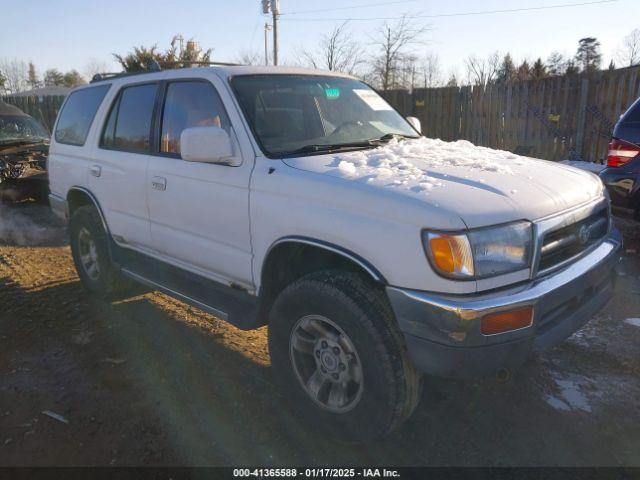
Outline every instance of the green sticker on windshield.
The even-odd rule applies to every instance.
[[[336,99],[340,97],[340,89],[338,88],[326,88],[325,90],[325,94],[328,99]]]

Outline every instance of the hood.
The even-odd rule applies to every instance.
[[[370,188],[392,192],[409,200],[418,201],[459,216],[469,228],[484,226],[524,219],[533,221],[568,209],[602,196],[603,187],[599,178],[591,173],[558,163],[518,156],[509,152],[475,146],[467,141],[446,142],[423,137],[415,140],[393,141],[381,147],[363,151],[285,159],[285,163],[291,167],[360,183]]]

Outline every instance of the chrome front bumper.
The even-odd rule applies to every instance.
[[[417,367],[426,373],[443,376],[466,377],[490,374],[501,368],[514,368],[522,364],[532,352],[545,350],[557,344],[577,330],[608,302],[612,295],[621,244],[619,233],[614,230],[603,242],[589,253],[561,270],[522,285],[489,293],[460,296],[452,296],[387,287],[387,292],[400,327],[405,337],[410,356]],[[534,306],[534,320],[530,327],[494,335],[483,335],[480,330],[480,320],[485,315],[522,306]]]

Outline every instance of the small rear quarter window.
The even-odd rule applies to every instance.
[[[110,85],[100,85],[100,86],[85,88],[71,93],[65,103],[60,113],[55,132],[55,140],[59,143],[78,146],[84,145],[91,125],[97,110],[109,89]]]

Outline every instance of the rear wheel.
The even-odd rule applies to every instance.
[[[403,339],[384,293],[359,274],[341,271],[322,271],[307,275],[285,288],[276,300],[270,314],[269,345],[274,374],[301,417],[315,429],[320,429],[343,441],[366,441],[387,435],[398,428],[412,413],[419,400],[421,388],[421,377],[408,359]]]
[[[94,206],[88,205],[78,208],[74,211],[69,224],[70,242],[74,264],[83,285],[89,292],[101,298],[108,299],[116,298],[128,291],[132,287],[132,282],[121,275],[118,269],[111,261],[108,243],[108,235],[104,228],[99,214]]]

